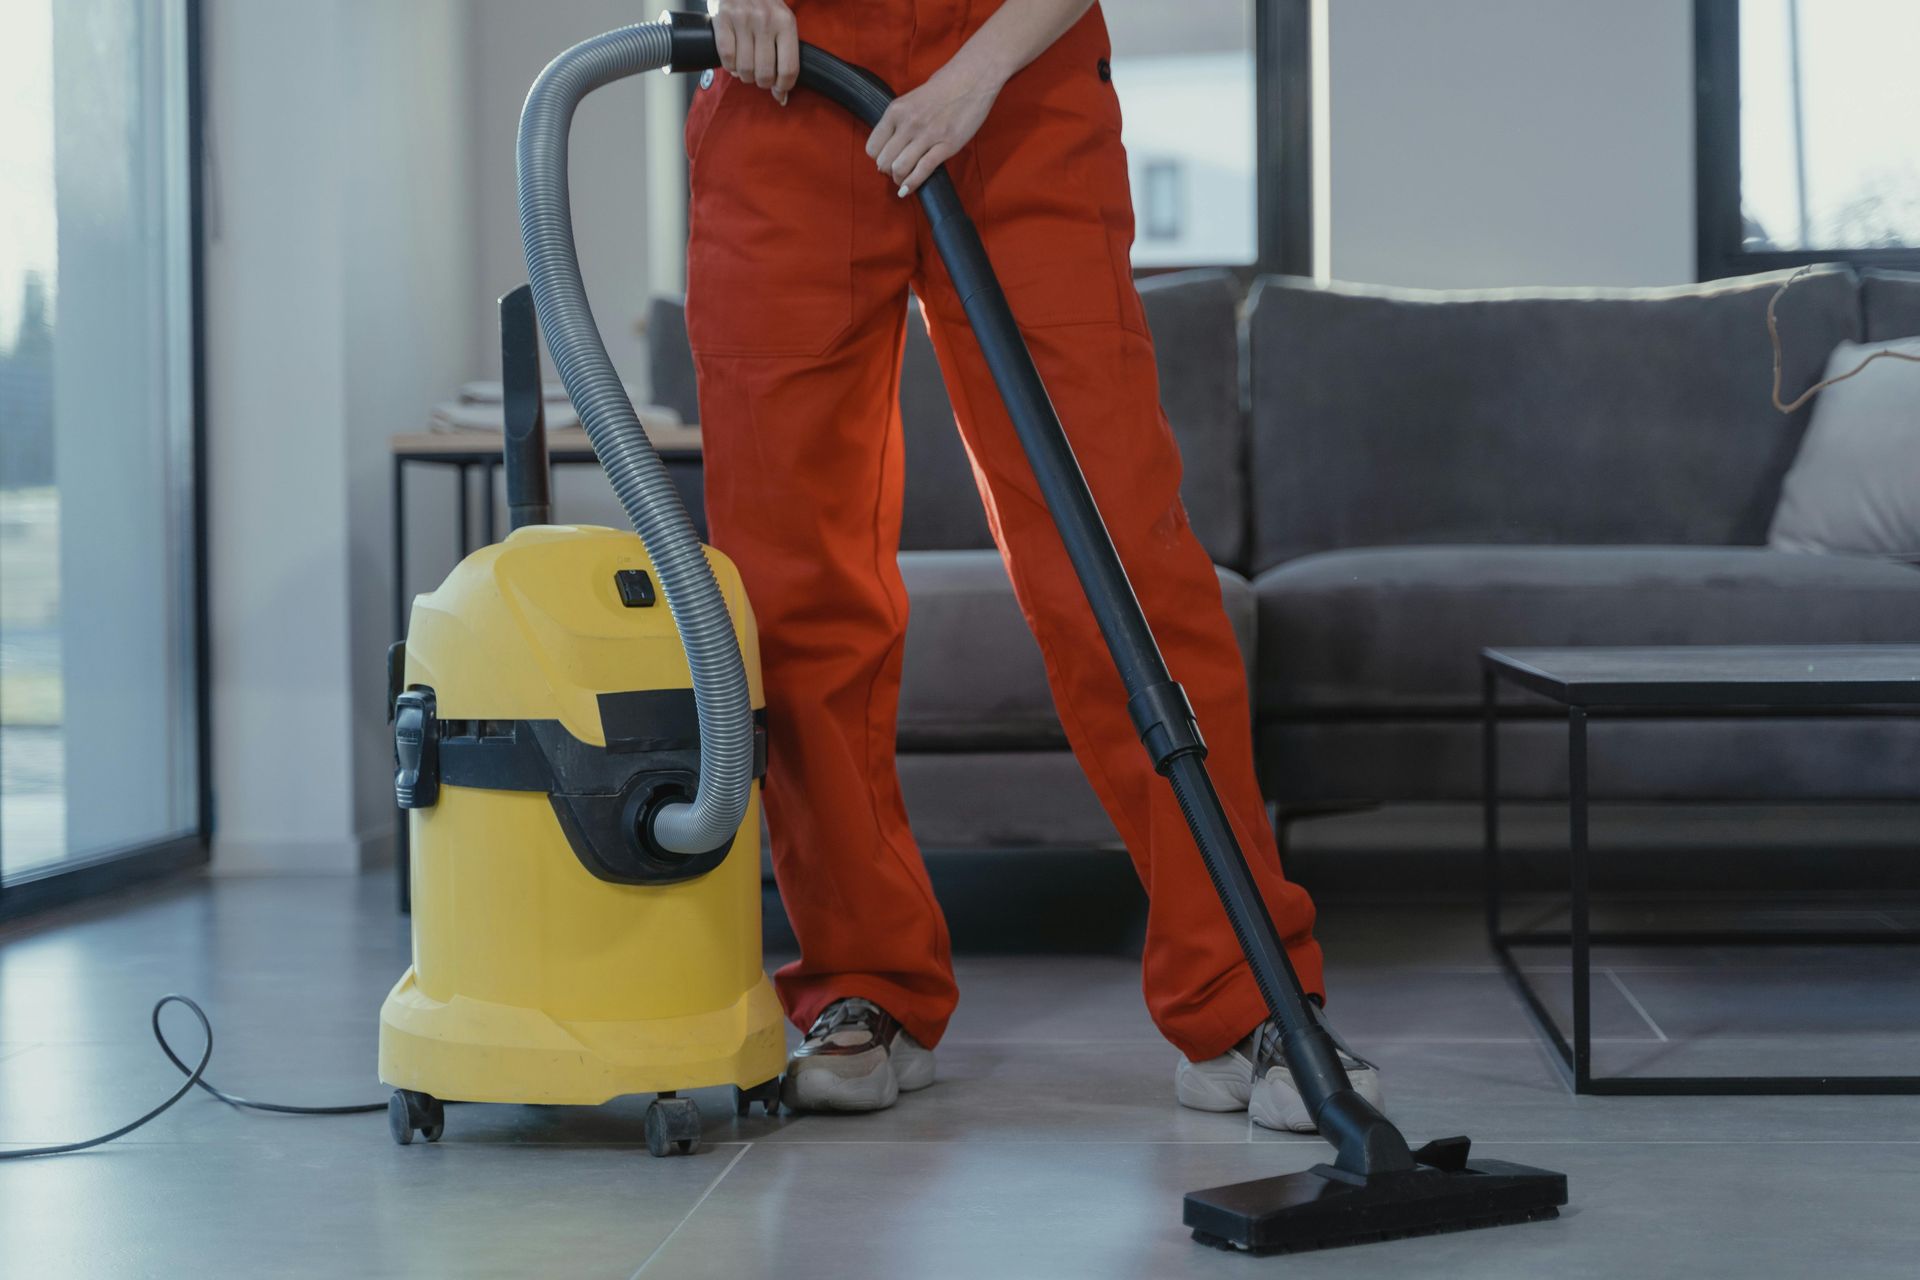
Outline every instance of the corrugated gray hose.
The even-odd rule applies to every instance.
[[[663,805],[653,817],[651,839],[666,850],[692,855],[730,843],[744,816],[752,781],[754,746],[749,685],[731,618],[693,526],[633,410],[592,316],[574,245],[568,182],[568,138],[574,111],[587,94],[613,81],[666,66],[672,51],[667,22],[632,25],[583,42],[558,56],[537,78],[523,107],[518,136],[518,198],[523,241],[540,326],[556,366],[611,483],[648,553],[687,654],[696,702],[700,740],[699,780],[693,800]]]

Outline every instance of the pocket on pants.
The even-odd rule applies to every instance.
[[[852,147],[845,112],[811,94],[796,93],[783,109],[765,92],[716,71],[712,86],[699,92],[687,125],[691,196],[689,223],[687,323],[691,347],[698,353],[719,356],[816,356],[826,352],[851,324],[853,309]]]
[[[1126,158],[1120,139],[1118,102],[1105,75],[1104,36],[1097,28],[1078,29],[1009,82],[974,146],[981,195],[976,220],[1017,321],[1025,328],[1116,322],[1144,332],[1129,263],[1133,224]]]

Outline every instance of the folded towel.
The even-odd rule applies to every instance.
[[[463,384],[458,391],[459,402],[466,404],[501,404],[503,397],[503,385],[499,380],[489,381],[474,381]],[[549,380],[543,383],[543,396],[547,402],[566,401],[568,397],[564,384],[556,380]],[[632,389],[628,388],[629,397],[639,400]]]
[[[492,401],[466,400],[464,388],[461,400],[443,402],[433,407],[428,428],[433,431],[504,431],[503,406],[497,398]],[[666,407],[636,404],[636,413],[643,428],[653,431],[683,425],[678,412]],[[580,426],[578,415],[563,394],[557,402],[549,398],[545,411],[546,424],[549,430],[560,430]]]

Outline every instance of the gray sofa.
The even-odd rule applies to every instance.
[[[1226,272],[1187,272],[1142,282],[1169,416],[1183,449],[1189,514],[1214,559],[1254,680],[1260,780],[1281,816],[1390,801],[1466,801],[1478,797],[1478,652],[1484,645],[1911,641],[1920,638],[1920,569],[1871,558],[1780,554],[1763,547],[1769,518],[1810,411],[1783,417],[1770,408],[1765,308],[1777,276],[1661,290],[1416,293],[1263,278],[1246,294]],[[988,536],[930,350],[912,324],[903,381],[907,485],[901,561],[912,599],[900,726],[900,769],[917,833],[927,849],[1112,846],[1117,840],[1066,750],[1040,665]],[[1596,796],[1654,801],[1913,799],[1920,774],[1920,726],[1899,720],[1660,720],[1608,726],[1593,759]],[[1920,278],[1832,268],[1799,281],[1780,306],[1789,394],[1816,380],[1834,343],[1920,334]],[[1504,785],[1519,798],[1564,795],[1564,729],[1544,704],[1520,705]],[[655,307],[655,387],[698,419],[674,303]]]

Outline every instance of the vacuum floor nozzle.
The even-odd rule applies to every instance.
[[[1565,1175],[1497,1160],[1467,1161],[1467,1140],[1459,1138],[1433,1143],[1415,1154],[1421,1165],[1409,1171],[1359,1176],[1322,1164],[1305,1171],[1192,1192],[1185,1197],[1184,1220],[1197,1241],[1220,1248],[1263,1254],[1299,1252],[1555,1218],[1569,1197]]]

